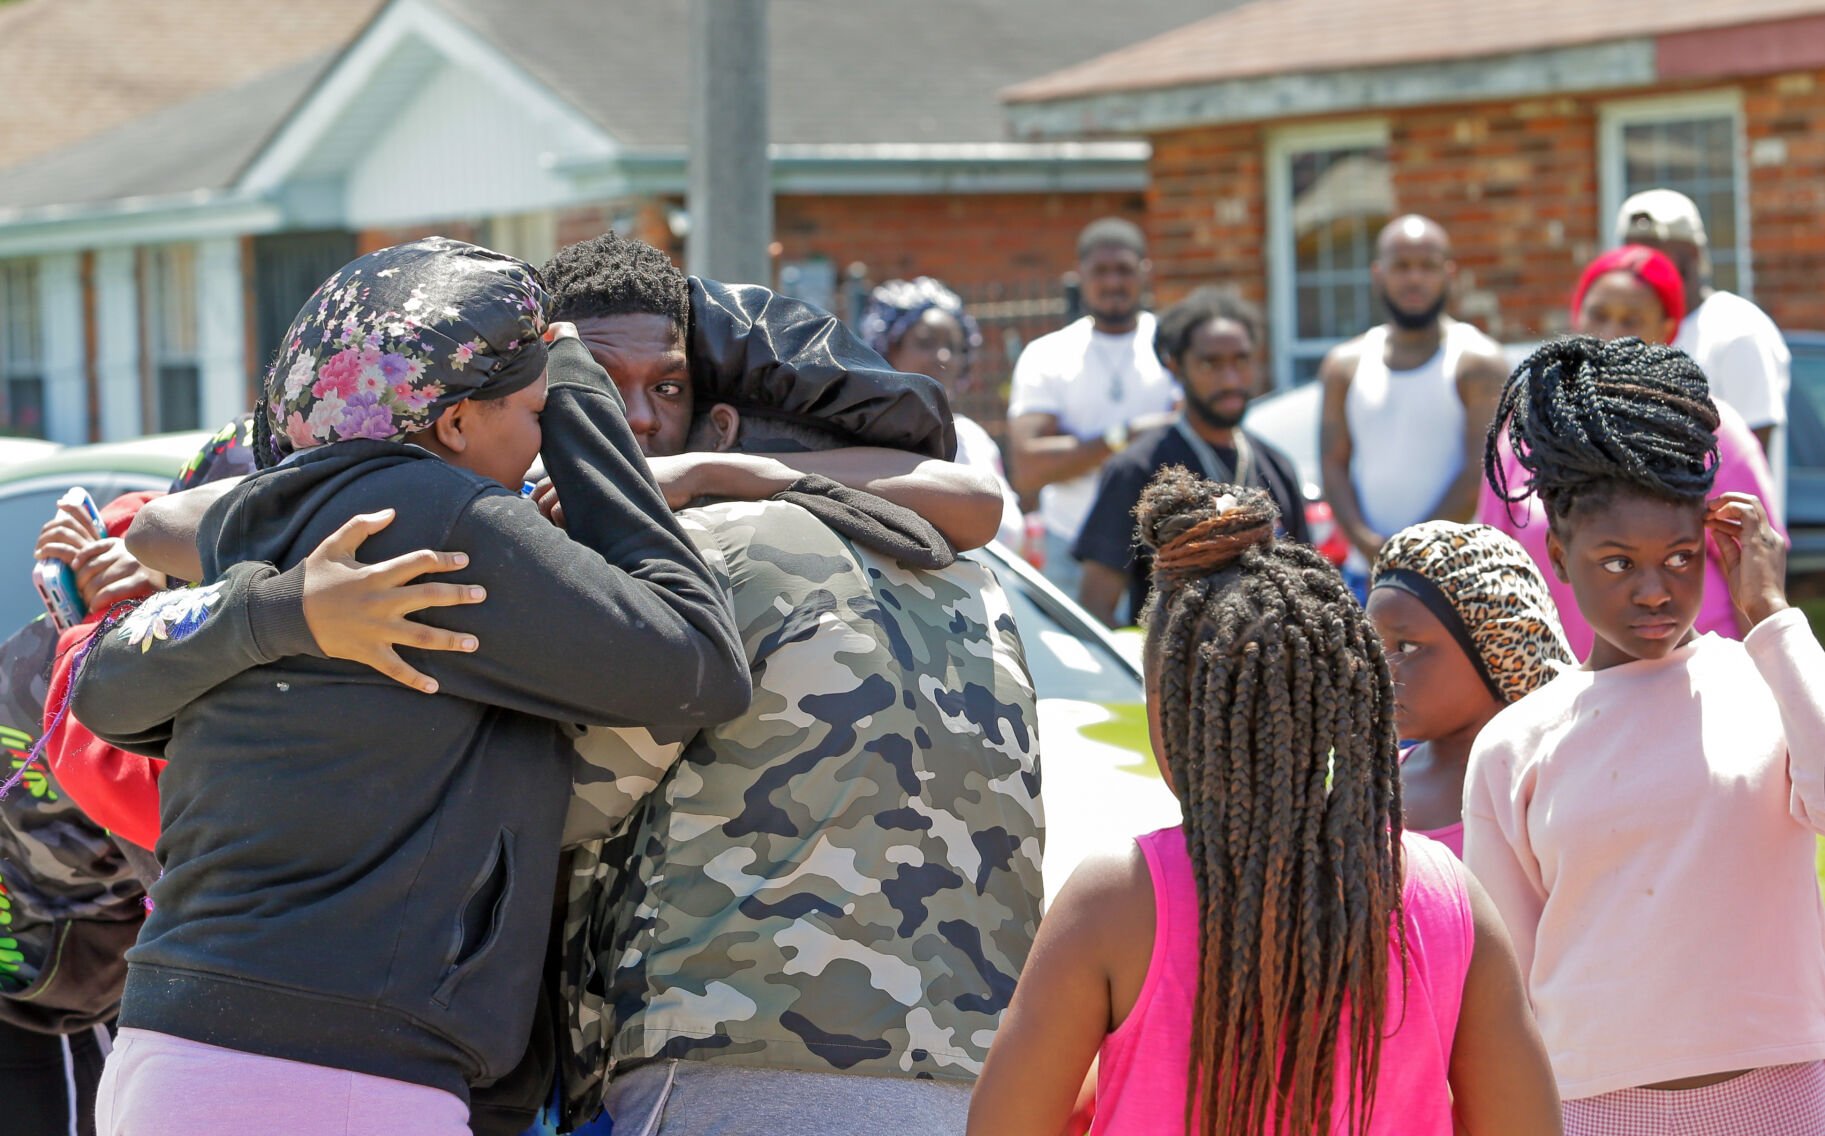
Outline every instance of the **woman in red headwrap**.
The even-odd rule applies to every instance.
[[[1571,298],[1572,327],[1579,334],[1606,340],[1634,337],[1650,343],[1670,343],[1686,310],[1683,284],[1677,269],[1665,255],[1644,245],[1628,245],[1604,253],[1585,267]],[[1569,643],[1578,659],[1587,657],[1593,644],[1593,632],[1580,613],[1569,584],[1556,572],[1547,551],[1547,519],[1536,497],[1509,506],[1485,482],[1478,520],[1513,535],[1537,561],[1554,599]],[[1714,493],[1745,492],[1767,501],[1774,483],[1763,452],[1741,415],[1713,395],[1720,418],[1717,434],[1720,452]],[[1713,549],[1707,558],[1703,606],[1695,625],[1699,634],[1712,631],[1729,638],[1741,638],[1743,631]],[[1504,433],[1497,445],[1498,460],[1506,467],[1511,484],[1520,484],[1522,475]]]

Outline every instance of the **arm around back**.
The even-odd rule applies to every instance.
[[[129,552],[141,563],[181,580],[200,581],[203,571],[197,544],[197,535],[203,516],[213,504],[245,479],[237,476],[158,498],[140,509],[124,537]]]
[[[304,564],[280,574],[271,564],[245,562],[231,566],[214,584],[158,592],[132,606],[118,605],[97,627],[83,650],[70,694],[69,711],[94,735],[127,751],[163,757],[175,716],[188,704],[237,674],[291,655],[320,654],[303,614]]]

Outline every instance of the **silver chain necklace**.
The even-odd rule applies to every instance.
[[[1239,426],[1233,433],[1237,458],[1234,470],[1222,459],[1213,446],[1195,431],[1182,414],[1173,427],[1197,458],[1206,478],[1213,482],[1245,486],[1250,484],[1255,472],[1255,457],[1252,446]]]

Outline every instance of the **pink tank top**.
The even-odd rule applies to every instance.
[[[1406,869],[1403,895],[1408,946],[1404,976],[1398,956],[1390,954],[1388,1021],[1399,1026],[1382,1044],[1371,1132],[1379,1136],[1453,1136],[1453,1125],[1447,1076],[1462,994],[1475,938],[1461,865],[1446,849],[1417,833],[1403,833]],[[1101,1046],[1093,1136],[1152,1136],[1183,1131],[1191,1024],[1198,983],[1199,905],[1182,827],[1174,826],[1138,838],[1155,886],[1156,926],[1148,974],[1131,1013]],[[1347,1109],[1336,1109],[1338,1132],[1347,1121]],[[1339,1104],[1345,1079],[1340,1069]]]

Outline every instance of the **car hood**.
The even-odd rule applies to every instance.
[[[1151,754],[1144,705],[1136,703],[1099,703],[1070,699],[1040,698],[1038,708],[1046,834],[1043,870],[1046,899],[1049,905],[1073,870],[1088,856],[1099,851],[1119,851],[1136,836],[1181,822],[1180,806],[1159,775]]]

